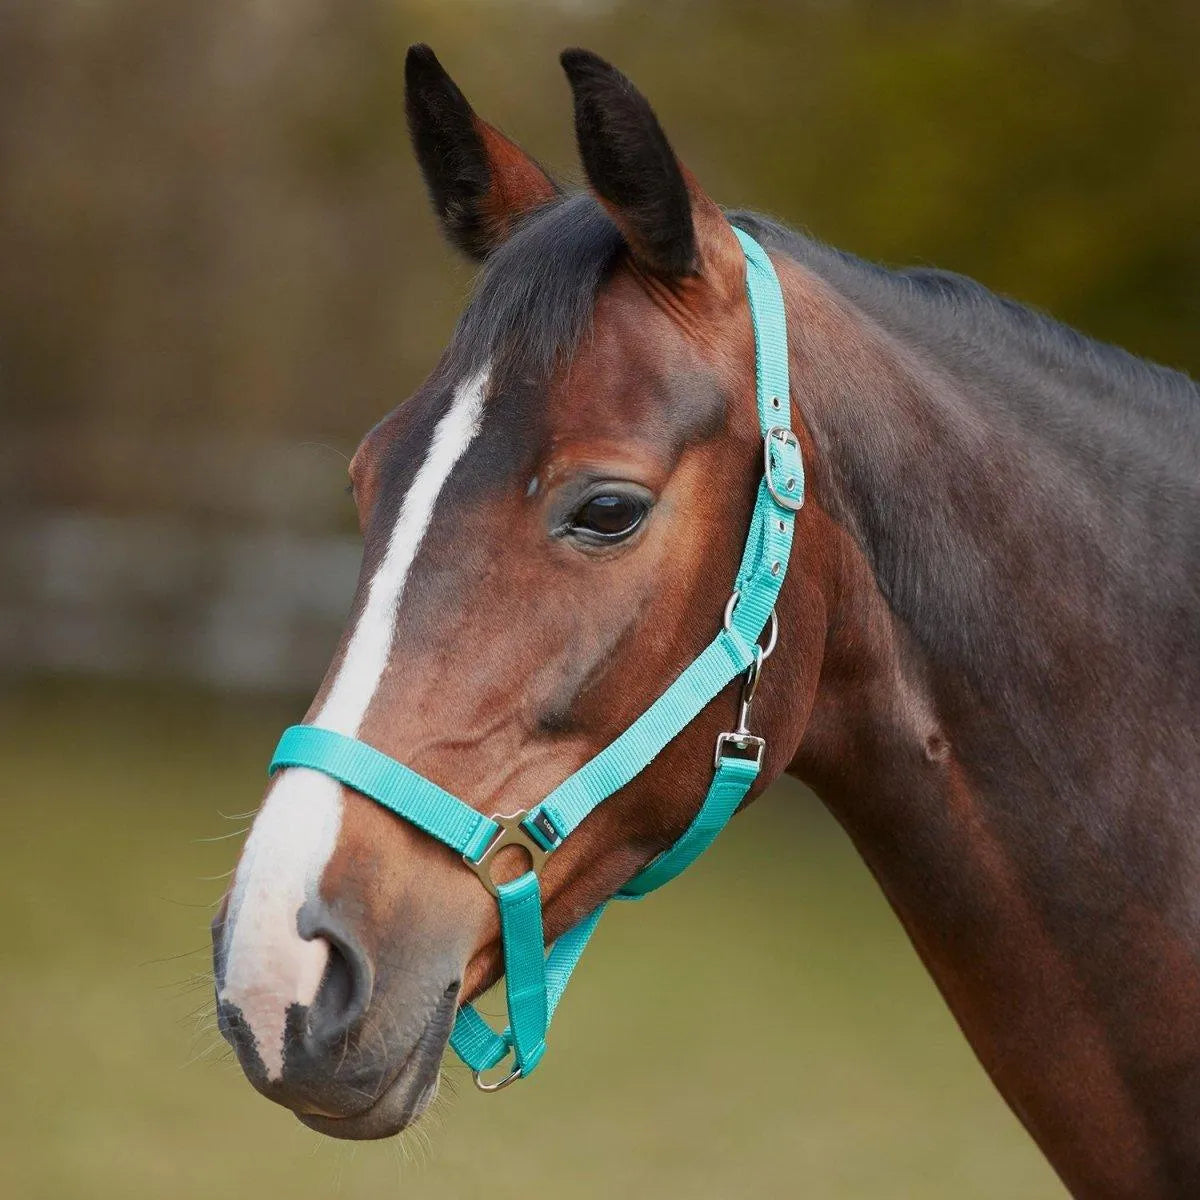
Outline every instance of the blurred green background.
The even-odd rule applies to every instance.
[[[443,345],[472,278],[439,241],[408,149],[402,111],[402,57],[408,42],[429,40],[479,109],[569,180],[577,177],[559,49],[582,43],[614,59],[648,92],[679,152],[721,202],[761,208],[867,257],[956,268],[1101,337],[1196,374],[1200,363],[1200,18],[1193,0],[811,0],[795,3],[466,0],[6,0],[0,8],[0,763],[0,902],[9,919],[0,951],[0,1195],[38,1198],[382,1195],[603,1197],[630,1190],[694,1197],[1056,1197],[1062,1190],[986,1080],[846,839],[807,792],[781,785],[738,822],[709,858],[664,895],[610,915],[554,1027],[555,1052],[536,1079],[495,1099],[477,1095],[456,1065],[432,1117],[404,1140],[357,1147],[323,1141],[250,1091],[211,1028],[206,923],[247,821],[221,818],[253,809],[274,735],[301,712],[325,665],[350,596],[358,555],[343,470],[360,434],[418,383]]]

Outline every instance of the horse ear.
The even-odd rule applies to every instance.
[[[506,239],[520,217],[559,195],[557,186],[531,157],[492,126],[480,119],[428,46],[419,43],[408,48],[405,69],[407,119],[412,142],[431,200],[449,240],[472,259],[481,260]]]
[[[590,185],[622,233],[636,261],[652,273],[669,280],[712,271],[720,263],[742,261],[737,242],[723,214],[676,157],[648,101],[620,71],[589,50],[570,49],[563,52],[560,60],[572,87],[578,148]]]

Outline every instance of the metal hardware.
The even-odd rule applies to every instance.
[[[768,651],[760,646],[756,646],[755,658],[747,672],[743,685],[739,714],[739,730],[744,730],[747,724],[751,705],[755,697],[764,662],[768,656]]]
[[[747,751],[754,748],[754,760],[756,767],[761,768],[765,751],[766,741],[761,737],[748,734],[743,734],[736,731],[730,731],[719,734],[716,743],[714,758],[714,767],[719,769],[722,758],[726,756],[724,748],[726,744],[731,743],[739,751]]]
[[[743,756],[753,749],[755,766],[761,768],[766,746],[765,739],[750,733],[748,725],[751,708],[768,651],[761,646],[755,646],[755,658],[747,672],[740,699],[738,723],[735,730],[720,733],[716,741],[714,756],[714,766],[719,768],[726,746],[731,745]]]
[[[763,660],[770,657],[777,645],[779,628],[776,614],[773,608],[768,617],[768,637],[767,644],[761,648]],[[724,614],[723,625],[726,630],[732,629],[733,614],[740,597],[740,590],[735,589],[727,602]]]
[[[539,874],[550,852],[543,848],[523,826],[523,822],[529,819],[531,810],[522,810],[510,815],[493,814],[491,819],[499,826],[499,830],[478,859],[474,860],[464,855],[463,860],[472,869],[488,891],[499,899],[497,887],[491,876],[491,864],[497,853],[508,846],[515,845],[526,851],[530,859],[530,869],[535,875]],[[498,1090],[494,1086],[483,1090]]]
[[[495,1082],[488,1082],[483,1079],[483,1070],[477,1070],[473,1072],[474,1083],[478,1089],[486,1093],[494,1093],[500,1091],[521,1077],[522,1073],[520,1066],[515,1066],[507,1076]]]
[[[800,453],[799,441],[794,431],[785,426],[773,426],[767,432],[764,438],[764,470],[767,487],[772,498],[780,507],[792,512],[798,512],[803,505],[803,497],[784,494],[777,489],[773,477],[772,449],[774,441],[793,446]],[[795,476],[790,476],[786,485],[788,489],[795,487]]]

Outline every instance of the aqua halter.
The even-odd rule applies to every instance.
[[[293,726],[284,732],[270,766],[271,773],[293,766],[318,770],[371,798],[456,851],[499,902],[509,1026],[497,1034],[469,1003],[460,1007],[450,1042],[484,1090],[493,1091],[531,1073],[544,1054],[547,1028],[573,970],[606,906],[602,904],[545,952],[539,874],[544,862],[597,805],[631,781],[739,674],[746,674],[738,727],[716,739],[714,778],[696,818],[676,843],[653,860],[616,895],[621,899],[638,899],[675,877],[708,847],[739,806],[761,769],[766,742],[748,731],[747,718],[763,662],[773,648],[777,629],[773,610],[788,566],[796,513],[803,503],[803,470],[798,440],[791,429],[786,322],[781,286],[768,256],[748,234],[735,229],[747,259],[747,290],[755,337],[757,409],[764,440],[764,468],[743,557],[720,632],[659,698],[616,739],[529,810],[489,818],[414,771],[359,740],[315,726]],[[499,849],[519,845],[530,855],[531,867],[515,881],[496,885],[491,876],[491,863]],[[497,1083],[485,1083],[481,1074],[498,1064],[512,1051],[513,1069]],[[768,645],[758,643],[769,624]]]

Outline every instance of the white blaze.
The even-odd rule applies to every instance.
[[[234,883],[229,909],[225,972],[221,999],[237,1006],[254,1036],[268,1079],[281,1076],[287,1008],[294,1004],[308,1005],[316,996],[328,959],[328,945],[324,939],[304,940],[297,931],[297,913],[315,891],[337,842],[342,808],[340,786],[324,773],[296,767],[279,774],[269,790],[248,837]],[[372,700],[390,654],[398,608],[412,562],[431,521],[436,502],[451,471],[478,432],[489,374],[486,368],[458,386],[450,407],[438,422],[427,453],[402,504],[383,559],[369,585],[367,596],[334,681],[313,724],[355,737]]]

